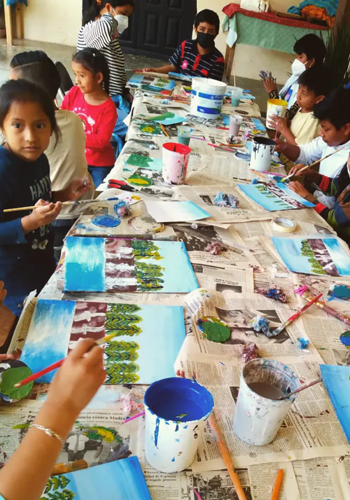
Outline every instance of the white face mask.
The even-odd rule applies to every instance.
[[[129,24],[129,19],[127,16],[119,14],[118,14],[114,16],[114,17],[118,24],[118,30],[119,34],[121,34],[128,28]]]
[[[291,67],[293,76],[299,76],[306,70],[304,62],[303,64],[299,59],[295,59],[293,62]]]

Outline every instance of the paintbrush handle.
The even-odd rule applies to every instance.
[[[299,393],[323,381],[322,377],[320,377],[320,378],[308,384],[303,386],[288,394],[288,395],[281,398],[278,400],[282,400],[287,399],[294,395]]]
[[[350,326],[350,317],[337,311],[329,306],[319,301],[317,301],[313,304],[315,305],[320,309],[331,316],[336,318],[349,326]],[[304,297],[306,301],[310,301],[313,299],[310,297]]]
[[[20,387],[38,379],[39,378],[47,374],[56,369],[61,367],[66,358],[65,358],[58,361],[42,370],[33,374],[15,385],[16,388]]]
[[[4,209],[3,212],[5,213],[16,212],[21,211],[34,210],[40,207],[41,206],[34,206],[20,207],[9,209]],[[62,206],[79,205],[79,204],[96,202],[97,201],[92,199],[90,200],[68,201],[62,202]]]
[[[271,498],[271,500],[277,500],[280,490],[283,478],[283,471],[281,468],[278,472],[275,483]]]
[[[288,319],[279,327],[273,331],[273,335],[276,336],[280,333],[288,326],[293,322],[300,317],[301,314],[307,310],[310,306],[314,304],[322,297],[322,293],[315,297],[313,298],[304,306]]]
[[[216,436],[218,443],[219,449],[236,491],[239,500],[247,500],[238,475],[235,471],[231,460],[229,451],[223,438],[214,416],[212,414],[209,418],[209,423]]]

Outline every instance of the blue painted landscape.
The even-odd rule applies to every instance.
[[[350,445],[350,366],[320,365],[323,381],[326,387],[336,413],[349,443]]]
[[[97,466],[67,474],[51,477],[48,482],[41,498],[49,500],[55,498],[82,500],[94,500],[98,499],[109,500],[152,500],[137,456],[128,458]]]
[[[26,340],[20,360],[27,364],[31,369],[33,373],[37,372],[62,359],[67,355],[69,341],[75,310],[75,302],[70,301],[38,300],[31,322]],[[50,383],[57,370],[41,377],[37,382],[44,383]]]
[[[241,191],[253,201],[264,208],[269,211],[300,209],[314,207],[314,205],[292,191],[283,183],[276,182],[278,183],[270,183],[264,184],[260,183],[256,184],[250,184],[238,185]]]
[[[312,236],[303,238],[299,237],[292,238],[272,237],[272,241],[282,259],[289,270],[298,273],[334,276],[334,277],[350,275],[350,259],[338,242],[337,238],[323,238]]]
[[[65,271],[65,291],[106,292],[105,277],[105,240],[102,238],[78,237],[66,237],[66,244]]]

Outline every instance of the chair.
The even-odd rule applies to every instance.
[[[60,76],[61,80],[60,91],[59,89],[60,97],[63,99],[65,95],[74,85],[74,84],[67,70],[63,64],[59,61],[56,61],[55,64]]]

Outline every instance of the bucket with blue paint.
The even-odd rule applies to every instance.
[[[244,367],[241,375],[239,393],[235,414],[233,428],[236,435],[243,441],[251,445],[266,445],[274,440],[291,406],[295,399],[296,395],[279,400],[299,388],[300,384],[298,377],[289,367],[277,361],[263,358],[250,361]]]
[[[193,380],[175,377],[161,380],[154,383],[146,391],[144,399],[146,416],[145,443],[145,453],[148,463],[157,470],[167,473],[173,473],[185,470],[191,465],[195,457],[206,422],[212,412],[214,405],[213,397],[207,389]]]
[[[200,78],[193,78],[192,83],[191,108],[191,114],[206,119],[218,119],[220,116],[227,85],[224,83],[212,79]]]

